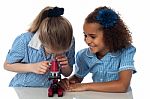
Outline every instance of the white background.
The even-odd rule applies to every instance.
[[[76,40],[76,51],[77,51],[87,46],[84,42],[82,26],[84,21],[84,18],[92,11],[97,7],[102,6],[109,6],[119,12],[122,18],[132,33],[133,39],[133,44],[137,49],[137,51],[134,60],[135,58],[135,68],[137,69],[137,73],[133,75],[132,81],[131,82],[131,86],[133,91],[133,95],[134,99],[149,99],[148,91],[150,87],[150,85],[149,87],[150,81],[148,76],[150,75],[149,70],[149,57],[148,59],[150,48],[148,42],[150,42],[149,33],[150,13],[148,10],[150,7],[148,0],[1,0],[0,3],[0,58],[0,90],[2,86],[3,87],[7,87],[11,79],[15,74],[15,73],[7,71],[3,69],[3,63],[5,60],[7,53],[13,42],[16,36],[17,36],[26,31],[29,27],[29,26],[38,13],[46,6],[53,6],[64,7],[65,9],[64,16],[72,23],[74,31],[74,35]],[[89,75],[85,78],[84,82],[90,82],[91,80],[90,75]]]

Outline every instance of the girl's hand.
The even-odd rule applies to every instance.
[[[67,90],[69,87],[69,80],[66,78],[63,79],[62,78],[58,84],[65,90]]]
[[[69,81],[69,79],[65,78],[63,79],[61,79],[59,83],[59,84],[64,90],[68,90],[70,85],[75,83],[75,81]]]
[[[31,68],[32,66],[31,71],[37,74],[45,74],[48,70],[49,68],[48,61],[44,61],[36,63],[31,66]]]
[[[73,84],[70,84],[70,85],[67,91],[76,92],[82,91],[86,91],[87,86],[86,85],[85,83],[77,83]]]
[[[71,68],[73,67],[69,66],[68,59],[66,56],[62,55],[58,56],[56,58],[60,65],[61,72],[63,75],[63,76],[67,77],[71,75],[69,74],[71,74],[73,69]]]
[[[67,57],[63,55],[59,56],[56,57],[56,58],[59,63],[60,64],[62,69],[64,69],[68,67],[69,65]]]

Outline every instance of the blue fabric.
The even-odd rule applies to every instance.
[[[119,79],[118,78],[120,70],[121,71],[130,69],[134,71],[132,72],[135,73],[136,71],[134,65],[134,55],[136,51],[135,47],[133,47],[132,45],[127,48],[122,50],[115,53],[107,53],[102,59],[98,59],[95,54],[91,53],[90,50],[91,49],[86,48],[79,51],[76,56],[76,65],[75,74],[77,77],[84,78],[88,73],[92,73],[92,76],[93,82],[106,82]]]
[[[29,46],[28,45],[30,41],[34,34],[29,32],[25,33],[24,33],[18,36],[13,43],[12,47],[9,51],[6,58],[6,61],[11,64],[16,63],[34,63],[46,60],[50,60],[51,56],[51,54],[47,56],[45,55],[43,47],[42,47],[38,50],[33,48]],[[27,73],[17,73],[13,79],[11,81],[9,85],[9,86],[16,87],[47,87],[49,86],[51,82],[49,81],[48,80],[49,73],[43,74],[37,74],[29,72]],[[70,66],[74,66],[73,65],[75,62],[75,56],[74,58],[75,50],[75,42],[73,38],[72,43],[72,45],[70,49],[68,51],[64,53],[68,58],[68,59]]]

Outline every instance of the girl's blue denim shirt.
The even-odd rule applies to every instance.
[[[135,73],[136,71],[134,66],[134,62],[133,58],[136,51],[135,47],[131,45],[127,48],[123,49],[122,50],[115,53],[107,53],[102,59],[98,59],[95,54],[91,53],[90,49],[88,48],[83,49],[78,52],[76,56],[76,62],[75,67],[76,67],[75,71],[75,75],[78,77],[83,78],[89,73],[92,73],[92,76],[93,82],[106,82],[114,80],[117,80],[119,76],[119,72],[121,71],[130,69],[134,71],[132,72]]]

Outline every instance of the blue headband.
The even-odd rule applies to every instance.
[[[112,10],[110,9],[101,9],[98,11],[98,15],[96,16],[96,20],[99,21],[100,24],[105,28],[110,28],[114,26],[117,22],[118,18],[119,19],[118,15]]]

